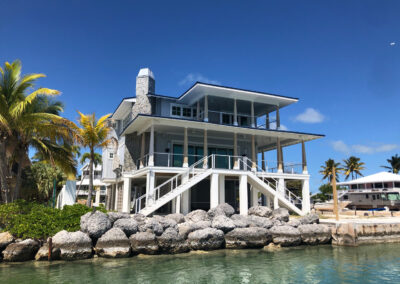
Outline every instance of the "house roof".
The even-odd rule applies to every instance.
[[[344,185],[361,184],[379,182],[400,182],[400,175],[391,173],[389,172],[384,172],[384,171],[372,175],[366,176],[361,178],[346,182],[341,182],[337,184],[340,185]]]
[[[136,101],[136,98],[134,97],[129,97],[122,99],[122,100],[113,113],[111,117],[111,118],[116,119],[123,119],[129,111],[132,106]]]

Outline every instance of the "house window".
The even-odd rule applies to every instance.
[[[109,153],[109,159],[113,159],[114,158],[114,154],[113,153]]]
[[[369,195],[367,194],[365,196],[367,200],[369,197]]]
[[[379,201],[380,198],[380,195],[378,193],[376,197]]]
[[[193,109],[192,112],[193,113],[193,117],[197,117],[197,109]]]
[[[191,108],[184,108],[186,107],[182,108],[183,117],[189,117],[190,119],[191,115]]]
[[[376,196],[374,195],[372,195],[372,199],[375,200],[376,200]]]
[[[172,106],[172,115],[177,116],[181,116],[181,107],[177,106]]]
[[[229,124],[227,125],[231,124],[231,116],[228,114],[222,114],[222,124]]]

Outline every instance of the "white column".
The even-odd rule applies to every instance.
[[[181,209],[181,195],[178,195],[175,199],[175,213],[180,213]]]
[[[207,122],[208,122],[208,97],[209,96],[205,95],[204,100],[204,121]]]
[[[182,193],[181,196],[181,208],[182,214],[188,214],[190,209],[190,190],[192,189],[188,189],[188,190]],[[182,176],[182,183],[184,183],[188,181],[189,178],[187,173]]]
[[[282,152],[281,149],[280,138],[277,138],[277,149],[276,147],[277,155],[277,172],[279,173],[283,173],[282,156],[281,157]]]
[[[119,187],[117,182],[114,186],[115,188],[115,195],[114,206],[114,210],[117,211],[118,211],[118,207],[119,191],[118,189]]]
[[[305,213],[309,213],[310,211],[310,193],[309,182],[309,178],[308,178],[302,181],[302,211]]]
[[[251,166],[252,171],[256,171],[256,156],[255,137],[253,134],[251,138],[252,155],[252,168]]]
[[[210,179],[210,208],[213,208],[217,206],[218,205],[218,201],[219,195],[218,190],[219,180],[218,182],[219,175],[216,173],[212,173]]]
[[[203,149],[203,153],[204,157],[207,157],[208,155],[208,144],[207,131],[205,128],[204,133]],[[203,168],[208,168],[208,159],[205,159],[203,163]]]
[[[219,204],[225,203],[225,176],[221,174],[219,176]]]
[[[153,204],[155,199],[154,192],[155,181],[155,177],[154,170],[153,172],[152,170],[147,173],[146,188],[146,206],[151,205]]]
[[[97,190],[96,191],[95,199],[95,203],[98,207],[100,203],[100,201],[101,192],[100,188]]]
[[[199,120],[200,120],[200,101],[197,101],[197,103],[196,110],[197,108],[196,115],[196,119]]]
[[[149,159],[148,166],[154,166],[154,127],[155,126],[151,125],[150,132],[150,137],[149,154]]]
[[[254,109],[254,102],[251,102],[251,127],[255,128],[256,125],[255,124]]]
[[[144,166],[144,164],[145,160],[144,162],[145,157],[144,159],[145,153],[145,133],[146,132],[142,133],[141,142],[141,155],[140,159],[139,163],[140,161],[140,166],[138,167],[143,168]]]
[[[247,215],[248,211],[248,200],[247,181],[247,175],[245,174],[239,176],[239,196],[240,214],[243,215]]]
[[[184,129],[184,137],[183,154],[183,167],[187,167],[189,166],[188,161],[188,131],[186,127]]]
[[[269,195],[264,195],[265,197],[265,203],[268,208],[272,208],[271,207],[270,201],[271,203]]]
[[[234,152],[233,154],[234,156],[234,165],[233,169],[239,169],[239,161],[237,155],[238,157],[237,141],[237,133],[234,133],[234,150],[233,148]]]
[[[237,111],[237,101],[238,100],[234,99],[234,119],[233,124],[234,126],[238,126],[238,122]]]
[[[277,195],[275,196],[274,197],[274,208],[272,209],[276,209],[279,208],[279,204]],[[279,194],[278,191],[277,194]]]
[[[252,196],[251,201],[252,206],[258,206],[258,190],[254,187],[252,187],[251,192]]]
[[[302,160],[303,170],[302,168],[303,174],[308,174],[307,163],[306,157],[305,144],[303,140],[302,143]]]
[[[281,196],[284,196],[285,190],[285,182],[283,178],[278,178],[278,191]]]
[[[130,213],[131,205],[131,185],[130,178],[123,178],[123,199],[122,212],[129,213]]]

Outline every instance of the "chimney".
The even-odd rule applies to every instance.
[[[151,114],[152,112],[151,107],[151,103],[147,95],[149,93],[155,93],[155,82],[153,72],[148,68],[141,68],[136,79],[136,102],[132,108],[132,118],[135,118],[139,114]]]

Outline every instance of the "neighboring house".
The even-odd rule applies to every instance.
[[[102,165],[98,164],[94,169],[93,174],[93,189],[92,195],[95,199],[93,205],[94,206],[98,206],[105,203],[106,193],[106,184],[102,180]],[[89,163],[86,163],[81,169],[81,174],[80,178],[76,182],[76,195],[78,200],[83,199],[87,200],[89,189]]]
[[[108,184],[106,206],[110,210],[129,212],[139,212],[146,215],[156,212],[160,214],[180,212],[185,214],[196,209],[208,209],[225,202],[229,203],[241,214],[247,214],[248,206],[257,205],[261,195],[263,204],[274,208],[283,207],[302,215],[310,211],[309,177],[306,160],[305,142],[324,137],[320,135],[290,131],[280,130],[280,109],[298,101],[298,99],[289,97],[197,82],[189,89],[177,98],[156,94],[154,75],[148,68],[140,70],[136,80],[136,97],[126,98],[121,101],[109,120],[109,125],[113,127],[110,135],[111,143],[103,149],[103,172],[102,181]],[[284,162],[283,147],[299,144],[298,163]],[[285,180],[302,180],[302,199],[291,193],[285,186]]]

